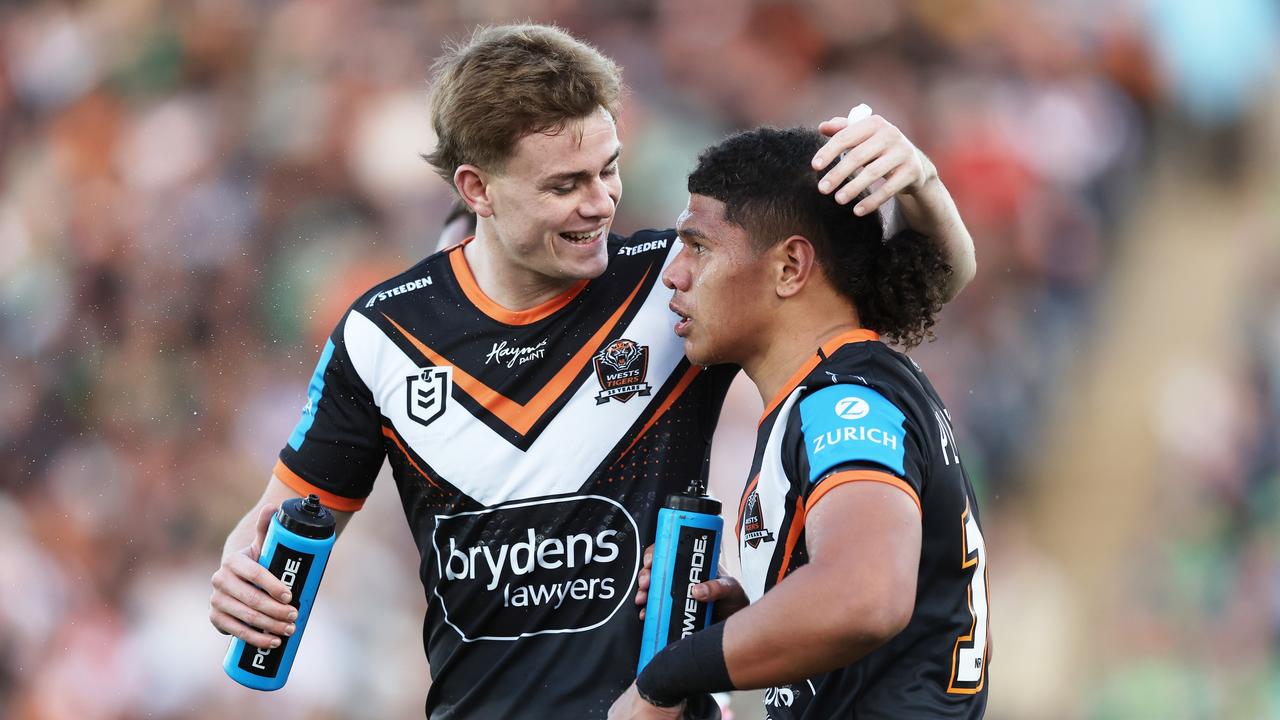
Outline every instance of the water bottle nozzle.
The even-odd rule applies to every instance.
[[[319,497],[314,493],[307,496],[302,506],[302,510],[308,514],[315,516],[319,515],[322,508]]]

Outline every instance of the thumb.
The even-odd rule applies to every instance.
[[[260,509],[255,528],[255,537],[251,547],[251,555],[256,560],[261,554],[262,549],[265,542],[265,537],[271,521],[272,516],[275,514],[277,507],[271,504],[266,504]]]
[[[735,578],[726,576],[694,585],[690,590],[690,595],[696,600],[704,602],[714,602],[743,593],[738,582]]]

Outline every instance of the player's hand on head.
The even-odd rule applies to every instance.
[[[825,194],[835,193],[836,201],[847,205],[878,180],[885,181],[853,207],[857,215],[865,215],[877,209],[897,193],[912,194],[924,188],[926,184],[938,176],[933,164],[898,128],[879,115],[874,114],[852,123],[846,117],[835,117],[820,124],[818,130],[830,139],[814,156],[813,167],[819,171],[835,162],[820,179],[819,190]]]
[[[655,547],[651,545],[644,550],[642,565],[637,578],[637,592],[635,598],[635,603],[641,608],[639,617],[642,621],[645,616],[645,608],[647,601],[651,577],[653,552]]]
[[[674,720],[682,717],[685,703],[681,703],[669,708],[661,708],[651,704],[640,696],[634,682],[621,697],[617,699],[610,708],[608,715],[608,720]]]
[[[214,627],[224,634],[234,635],[252,646],[263,648],[275,647],[280,644],[280,638],[294,633],[297,611],[287,603],[291,598],[289,588],[256,560],[260,554],[275,507],[267,504],[260,511],[253,544],[228,554],[211,578],[213,592],[210,601],[210,620]]]

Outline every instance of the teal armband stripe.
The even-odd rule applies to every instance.
[[[863,385],[846,384],[829,386],[815,392],[800,401],[801,428],[809,464],[809,482],[815,482],[833,468],[850,463],[875,463],[883,466],[900,476],[905,476],[905,415],[880,393]]]
[[[325,345],[310,382],[307,397],[307,402],[302,411],[302,415],[292,432],[288,440],[288,444],[295,452],[299,451],[307,433],[313,424],[317,407],[323,394],[324,384],[324,376],[333,353],[335,347],[331,338]]]

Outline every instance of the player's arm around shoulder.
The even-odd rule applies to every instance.
[[[949,302],[976,276],[977,265],[973,239],[963,221],[952,197],[942,182],[932,161],[894,124],[867,109],[865,116],[852,122],[846,117],[835,117],[819,125],[819,131],[830,138],[814,157],[813,165],[816,169],[825,168],[843,155],[824,175],[819,186],[821,193],[834,193],[838,203],[849,204],[880,179],[885,182],[854,205],[854,212],[863,215],[877,210],[892,197],[903,224],[937,243],[952,272],[945,297]]]
[[[213,590],[210,601],[210,621],[220,632],[238,637],[250,645],[262,648],[277,647],[281,637],[293,635],[297,611],[288,603],[291,597],[288,587],[258,562],[272,515],[286,499],[302,497],[273,474],[261,498],[230,533],[225,544],[221,564],[211,579]],[[334,511],[339,534],[350,519],[352,512]]]

